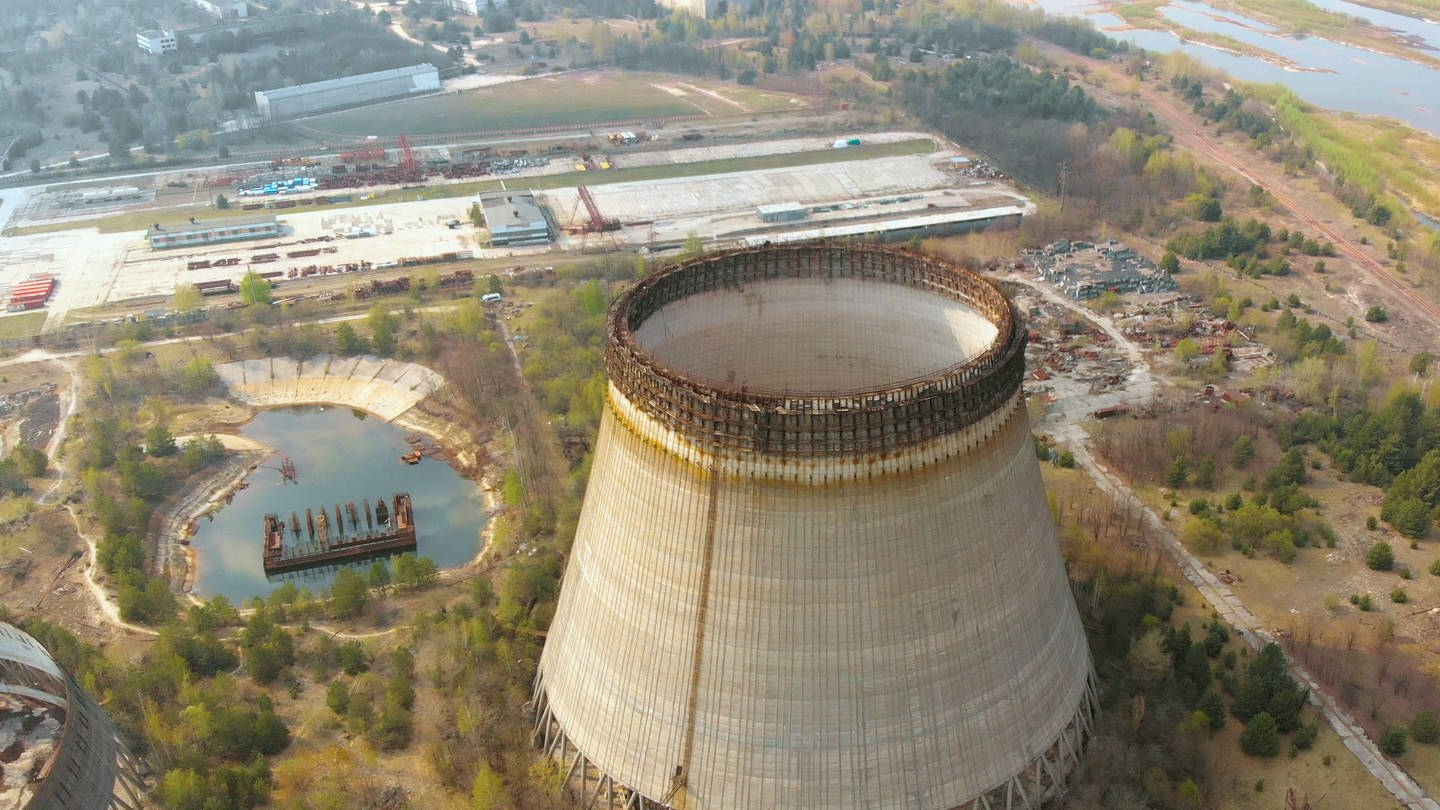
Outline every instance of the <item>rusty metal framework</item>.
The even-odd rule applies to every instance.
[[[1026,334],[1011,303],[993,283],[946,260],[881,245],[805,242],[728,251],[685,262],[642,280],[618,300],[611,311],[606,346],[606,367],[610,380],[627,398],[674,431],[708,449],[808,457],[882,453],[930,441],[973,424],[1000,407],[1017,391],[1023,377]],[[664,306],[692,295],[772,280],[797,279],[856,279],[903,285],[940,295],[972,307],[997,327],[997,337],[981,355],[929,375],[887,386],[830,393],[767,391],[725,386],[692,378],[656,361],[638,344],[636,329]]]

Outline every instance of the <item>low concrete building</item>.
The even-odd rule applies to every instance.
[[[551,243],[553,238],[548,221],[531,191],[498,191],[481,194],[479,200],[487,227],[491,234],[491,243],[496,246],[513,245],[542,245]]]
[[[775,223],[805,220],[808,215],[808,209],[796,202],[787,202],[757,206],[757,213],[760,220],[765,223]]]
[[[484,0],[445,0],[445,3],[450,10],[462,15],[475,16],[481,16],[487,4]]]
[[[432,64],[423,64],[255,92],[257,110],[262,118],[272,121],[395,98],[438,91],[442,88],[438,71]]]
[[[221,220],[215,220],[166,226],[152,225],[146,233],[151,249],[161,249],[205,245],[233,241],[267,238],[281,234],[280,224],[274,216],[259,216]]]
[[[150,30],[141,31],[136,34],[136,41],[139,48],[152,55],[156,55],[176,51],[178,47],[175,31],[170,29]]]

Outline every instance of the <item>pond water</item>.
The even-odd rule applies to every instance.
[[[1409,61],[1320,38],[1284,35],[1263,22],[1191,0],[1174,0],[1159,11],[1167,20],[1194,30],[1224,34],[1293,61],[1295,67],[1285,67],[1254,56],[1240,55],[1181,39],[1171,32],[1140,29],[1127,30],[1122,19],[1087,0],[1040,0],[1047,14],[1086,18],[1106,34],[1157,52],[1181,51],[1245,81],[1281,84],[1313,104],[1334,110],[1393,117],[1440,137],[1440,71]],[[1440,25],[1392,14],[1385,15],[1343,0],[1319,0],[1318,5],[1343,13],[1366,17],[1379,24],[1405,31],[1433,45],[1440,41]]]
[[[286,519],[297,511],[303,524],[306,509],[334,509],[334,505],[384,498],[389,502],[397,491],[411,494],[417,532],[418,554],[433,559],[441,568],[462,565],[477,555],[486,515],[478,484],[462,477],[445,462],[427,458],[412,467],[399,460],[409,449],[403,431],[372,415],[347,408],[306,406],[261,412],[239,433],[277,451],[248,476],[249,487],[236,493],[233,500],[210,519],[201,518],[191,543],[198,553],[198,574],[194,590],[201,599],[220,594],[237,604],[253,596],[264,596],[287,580],[316,592],[328,587],[337,569],[330,567],[266,579],[261,560],[263,514],[274,512]],[[298,483],[284,483],[279,469],[282,454],[291,458],[298,473]],[[367,572],[372,561],[354,564]]]

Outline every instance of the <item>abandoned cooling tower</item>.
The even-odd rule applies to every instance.
[[[33,637],[6,623],[0,622],[0,745],[5,751],[0,767],[0,807],[27,810],[130,810],[141,807],[142,790],[134,762],[113,724],[97,704]]]
[[[589,805],[715,810],[1033,808],[1059,791],[1087,736],[1094,704],[1090,660],[1045,499],[1021,391],[1026,336],[1008,300],[992,283],[943,261],[889,248],[808,243],[715,254],[647,277],[626,293],[612,309],[606,347],[608,395],[580,523],[536,681],[537,743],[560,762]]]

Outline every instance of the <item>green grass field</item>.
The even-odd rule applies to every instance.
[[[43,325],[46,318],[45,312],[28,312],[0,317],[0,340],[31,337],[37,334]]]
[[[319,116],[304,121],[303,129],[339,138],[346,137],[414,135],[534,128],[699,114],[704,110],[697,104],[652,86],[644,75],[591,75],[579,77],[567,76],[541,78],[465,92],[433,96]]]

